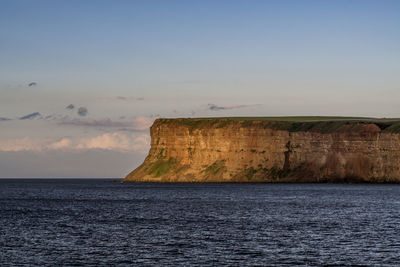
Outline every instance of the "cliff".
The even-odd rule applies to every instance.
[[[315,117],[297,117],[283,118],[246,118],[192,119],[157,119],[151,127],[151,149],[143,164],[126,176],[124,181],[153,182],[400,182],[400,120],[388,119]]]

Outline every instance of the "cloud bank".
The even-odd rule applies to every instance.
[[[4,140],[0,140],[0,151],[10,152],[11,151],[15,152],[22,151],[33,151],[37,152],[57,150],[78,151],[96,150],[95,149],[123,152],[134,152],[145,153],[148,151],[150,143],[150,138],[148,134],[138,134],[140,135],[124,132],[112,132],[92,137],[82,138],[76,138],[64,137],[56,140],[47,138],[46,139],[26,137],[22,138]]]
[[[153,118],[143,116],[139,116],[131,120],[115,121],[109,118],[97,119],[66,119],[62,120],[59,124],[64,125],[71,125],[85,127],[119,128],[123,128],[125,130],[140,131],[144,131],[149,129],[154,120]]]
[[[116,99],[119,100],[128,100],[143,101],[144,99],[144,97],[131,97],[121,96],[117,96]]]

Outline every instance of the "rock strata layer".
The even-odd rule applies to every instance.
[[[400,138],[398,122],[374,122],[370,120],[317,121],[301,122],[260,120],[255,119],[247,120],[225,118],[227,119],[157,119],[151,127],[151,149],[143,164],[127,175],[124,181],[148,182],[400,182]]]

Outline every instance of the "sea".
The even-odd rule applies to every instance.
[[[400,186],[388,184],[245,184],[221,183],[124,183],[111,179],[0,179],[0,266],[400,266]]]

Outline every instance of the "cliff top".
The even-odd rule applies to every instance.
[[[178,118],[174,119],[166,118],[157,119],[153,125],[164,124],[170,124],[176,126],[183,126],[187,127],[191,130],[213,127],[216,128],[222,128],[231,125],[238,125],[241,127],[248,127],[253,126],[265,128],[269,128],[279,130],[284,130],[292,132],[305,131],[326,133],[356,131],[379,131],[393,133],[400,133],[400,118],[380,118],[358,117],[345,117],[323,116],[293,116],[289,117],[222,117],[200,118]]]

